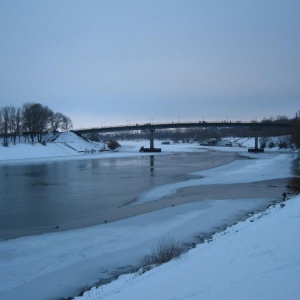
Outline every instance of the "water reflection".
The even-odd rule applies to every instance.
[[[150,157],[150,168],[151,176],[154,176],[154,157],[152,154]]]
[[[43,164],[0,166],[0,238],[10,238],[38,232],[38,233],[56,230],[57,226],[61,229],[68,229],[98,224],[106,220],[108,214],[121,214],[117,208],[128,202],[137,195],[154,187],[171,183],[182,179],[186,174],[230,162],[234,159],[234,153],[222,154],[212,152],[180,154],[161,156],[143,156],[128,158],[94,159],[63,161]]]

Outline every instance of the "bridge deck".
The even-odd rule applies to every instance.
[[[166,129],[187,128],[209,128],[213,127],[224,128],[250,128],[254,129],[271,128],[287,128],[292,125],[289,123],[266,123],[244,122],[190,122],[178,123],[180,122],[175,123],[152,123],[129,125],[123,125],[103,127],[94,128],[80,129],[72,130],[75,132],[81,134],[96,132],[112,132],[121,131],[144,130]]]
[[[187,122],[181,123],[159,123],[151,124],[153,123],[140,124],[121,126],[116,126],[96,128],[73,130],[77,134],[113,132],[132,131],[137,130],[141,130],[148,131],[150,134],[149,141],[150,139],[150,152],[154,152],[154,133],[156,129],[165,129],[188,128],[244,128],[250,128],[254,130],[259,130],[263,128],[286,128],[292,125],[289,123],[266,123],[244,122]],[[258,152],[258,141],[256,135],[255,140],[255,146],[254,151]]]

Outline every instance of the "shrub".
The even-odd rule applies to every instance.
[[[278,136],[278,140],[277,143],[279,148],[281,149],[284,148],[282,149],[287,149],[291,143],[290,142],[290,137],[288,136],[280,136],[279,138]]]
[[[272,141],[271,140],[268,144],[268,148],[274,148],[275,147],[275,143]]]
[[[179,257],[184,251],[184,249],[180,243],[173,238],[172,239],[169,235],[159,240],[158,244],[151,254],[145,257],[141,267],[140,266],[136,272],[138,276],[148,271],[157,266],[170,261],[171,260]]]
[[[114,151],[118,148],[122,146],[116,141],[117,140],[112,139],[107,142],[107,147],[112,151]]]
[[[261,148],[266,148],[267,142],[268,142],[268,138],[266,137],[263,137],[259,138],[260,149]]]
[[[175,258],[179,257],[183,250],[181,244],[173,238],[169,236],[168,236],[161,239],[156,247],[152,252],[152,253],[149,258],[150,259],[150,263],[153,264],[157,265],[165,263]]]

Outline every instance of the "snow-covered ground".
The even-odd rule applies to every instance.
[[[81,157],[85,154],[93,150],[97,152],[104,148],[104,144],[100,143],[86,141],[75,134],[71,132],[61,133],[57,136],[53,142],[46,142],[46,146],[40,143],[36,143],[32,144],[27,142],[16,143],[16,145],[10,142],[8,147],[4,147],[0,146],[0,163],[4,164],[14,163],[12,164],[21,163],[26,163],[51,160],[58,159],[64,159],[68,158],[71,159],[75,157]],[[0,145],[2,145],[2,142],[0,138]]]
[[[72,132],[67,132],[65,133],[61,133],[56,137],[48,137],[45,141],[54,139],[53,142],[46,142],[46,146],[40,143],[36,143],[32,144],[28,142],[22,142],[15,145],[11,142],[7,148],[2,146],[3,142],[0,137],[0,164],[13,164],[32,163],[66,159],[84,159],[92,157],[102,158],[115,157],[124,157],[136,155],[151,155],[146,153],[138,153],[141,146],[149,147],[149,141],[122,141],[120,142],[122,146],[119,151],[114,153],[103,152],[101,151],[108,148],[102,143],[87,141],[81,138]],[[155,141],[155,146],[162,148],[162,155],[170,152],[191,151],[202,149],[216,149],[220,150],[240,152],[240,151],[247,152],[247,147],[254,147],[254,139],[245,138],[237,140],[242,147],[202,147],[197,144],[199,143],[187,144],[180,144],[162,145],[160,141]]]
[[[0,164],[13,164],[36,163],[40,163],[58,160],[63,160],[95,158],[99,159],[103,158],[118,157],[127,157],[139,155],[149,156],[149,153],[140,153],[139,150],[142,146],[149,147],[149,141],[120,141],[122,147],[115,152],[105,151],[102,150],[107,150],[107,146],[105,144],[85,140],[72,132],[68,132],[66,133],[62,133],[52,142],[48,142],[44,145],[40,143],[36,143],[32,144],[27,142],[22,142],[15,145],[10,142],[8,147],[2,147],[3,141],[0,137]],[[160,145],[160,141],[156,141],[156,145],[162,148],[162,153],[154,153],[154,155],[163,155],[172,152],[191,151],[199,150],[200,146],[196,143],[190,144]],[[247,143],[252,143],[247,139],[246,139]],[[246,152],[246,148],[242,149]]]
[[[280,205],[269,209],[264,213],[256,215],[243,222],[228,228],[223,232],[215,234],[212,241],[201,244],[179,258],[145,273],[140,276],[133,274],[121,276],[118,280],[85,293],[83,297],[79,297],[75,299],[90,300],[97,300],[152,299],[162,300],[169,299],[237,300],[270,299],[274,300],[299,299],[300,289],[299,281],[300,277],[300,237],[299,233],[300,215],[300,195]]]
[[[224,226],[233,216],[240,217],[248,211],[258,208],[264,199],[251,199],[229,200],[216,199],[183,204],[115,222],[73,230],[19,238],[0,242],[0,299],[38,299],[42,300],[73,296],[97,283],[98,278],[107,278],[135,267],[140,257],[151,252],[160,238],[171,235],[180,240]],[[299,196],[286,202],[284,207],[277,206],[262,218],[257,215],[248,220],[215,235],[212,242],[201,244],[178,259],[139,276],[134,275],[126,275],[111,283],[85,293],[82,299],[297,299],[299,294],[300,265],[299,256],[300,244],[297,230],[299,226]],[[152,201],[175,192],[185,184],[188,186],[206,184],[227,184],[281,178],[291,176],[291,162],[297,156],[292,153],[267,152],[263,154],[251,154],[252,160],[239,160],[224,166],[197,173],[203,177],[160,187],[146,192],[137,199],[136,205],[142,202]],[[62,142],[50,143],[46,145],[23,145],[0,147],[0,164],[39,163],[45,161],[61,159],[83,159],[93,157],[98,159],[117,156],[150,155],[145,153],[141,154],[137,151],[142,145],[147,146],[147,142],[123,142],[119,152],[98,152],[103,145],[93,145],[95,153],[78,152],[63,144],[70,143],[73,149],[89,149],[83,140],[66,136]],[[206,151],[207,147],[200,147],[196,144],[179,144],[177,145],[161,145],[163,151],[162,155],[177,151]],[[213,147],[214,150],[236,151],[248,156],[247,149],[232,147],[227,148]],[[255,141],[243,140],[253,146]],[[231,176],[222,176],[225,172]]]

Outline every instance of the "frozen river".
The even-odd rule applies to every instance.
[[[191,173],[226,164],[235,160],[246,159],[235,153],[229,152],[225,153],[213,151],[201,151],[192,153],[178,153],[170,155],[152,156],[142,156],[122,158],[96,159],[77,160],[17,165],[0,166],[1,197],[0,204],[0,239],[6,239],[47,232],[71,229],[112,221],[136,215],[181,203],[204,199],[218,199],[226,197],[232,199],[239,198],[243,195],[252,198],[262,197],[267,198],[280,197],[282,191],[277,189],[286,184],[286,180],[276,183],[276,188],[266,189],[269,183],[257,184],[214,185],[196,186],[186,187],[167,197],[139,205],[127,205],[134,204],[136,199],[143,201],[143,195],[152,189],[174,183],[181,182],[194,178]],[[225,171],[223,177],[228,176]],[[274,182],[270,183],[274,186]]]

